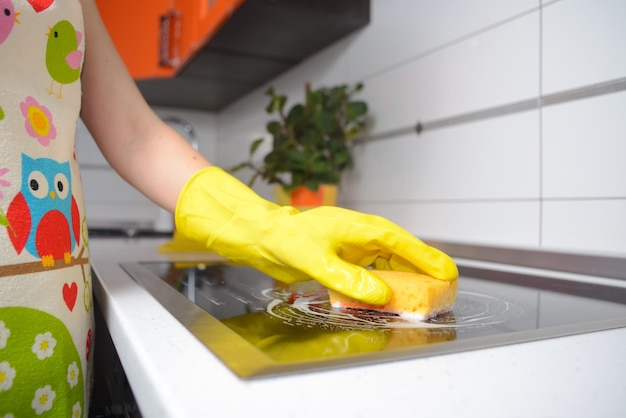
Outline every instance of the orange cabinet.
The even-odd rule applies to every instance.
[[[96,0],[104,22],[117,48],[132,76],[136,79],[164,78],[173,76],[192,59],[244,1],[240,0]]]

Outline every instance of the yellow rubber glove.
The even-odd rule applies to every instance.
[[[336,207],[322,207],[300,212],[293,207],[277,205],[262,198],[241,182],[218,167],[208,167],[197,172],[184,187],[178,199],[175,217],[177,229],[186,236],[204,243],[208,248],[238,264],[250,266],[280,281],[287,283],[315,279],[323,285],[363,302],[378,305],[387,303],[391,296],[389,287],[365,268],[371,265],[378,269],[386,269],[421,272],[442,280],[455,280],[458,275],[456,265],[448,255],[427,245],[403,229],[384,218]]]

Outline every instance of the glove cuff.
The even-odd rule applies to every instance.
[[[216,235],[235,218],[255,220],[259,223],[263,216],[276,209],[281,207],[262,198],[246,185],[217,166],[209,166],[198,171],[190,178],[181,191],[177,203],[175,213],[175,221],[177,230],[187,237],[199,241],[209,247]]]

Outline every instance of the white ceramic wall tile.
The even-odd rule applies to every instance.
[[[101,153],[95,142],[83,122],[80,119],[77,124],[75,143],[76,154],[78,160],[82,166],[89,166],[108,167],[109,165]]]
[[[424,132],[419,136],[415,134],[386,140],[367,142],[357,147],[355,155],[355,169],[346,176],[342,192],[348,200],[382,201],[387,200],[417,201],[451,199],[539,199],[539,114],[537,110]]]
[[[268,101],[267,90],[271,85],[280,94],[286,94],[289,98],[289,105],[304,100],[305,84],[310,82],[313,87],[353,82],[346,75],[346,66],[350,66],[350,63],[345,61],[344,57],[346,48],[350,41],[357,35],[353,34],[344,40],[329,47],[285,73],[261,86],[220,112],[219,117],[220,135],[230,131],[233,124],[248,123],[249,119],[267,120],[268,116],[265,111]]]
[[[81,175],[84,188],[85,199],[89,200],[98,201],[129,203],[135,201],[150,201],[121,178],[117,173],[112,170],[100,169],[92,169],[86,168],[81,170]]]
[[[368,80],[363,95],[370,104],[372,114],[375,119],[373,134],[416,124],[418,120],[426,122],[537,97],[539,90],[539,13],[535,12],[493,29],[475,36]]]
[[[126,222],[151,223],[157,213],[158,207],[122,179],[113,170],[82,168],[81,174],[84,192],[88,225],[107,223],[114,220],[122,220]]]
[[[347,47],[343,59],[347,63],[346,76],[350,79],[369,79],[372,75],[386,70],[444,45],[521,15],[538,7],[537,0],[527,0],[511,2],[505,2],[497,0],[454,0],[442,1],[420,0],[373,0],[371,4],[371,21]]]
[[[562,1],[566,1],[564,0],[541,0],[541,4],[543,7],[548,6],[554,3],[556,3]]]
[[[357,203],[349,207],[365,212],[377,214],[388,218],[422,239],[440,241],[463,242],[520,247],[537,247],[539,240],[539,202],[487,202],[485,203],[429,203],[419,204],[369,203]]]
[[[93,200],[86,202],[86,217],[88,228],[104,228],[108,229],[113,228],[135,228],[150,229],[154,228],[160,215],[160,211],[152,204],[136,202],[95,202]],[[170,231],[174,229],[171,227],[163,229]],[[173,226],[173,218],[169,223]]]
[[[264,95],[263,100],[259,100],[255,108],[246,108],[244,112],[232,111],[225,111],[218,116],[219,138],[217,145],[221,146],[231,141],[242,141],[247,144],[265,132],[265,123],[269,116],[265,111],[268,101]]]
[[[239,123],[229,125],[226,133],[224,134],[220,131],[220,140],[217,146],[217,150],[219,157],[216,163],[227,171],[236,165],[248,159],[250,145],[252,141],[258,138],[266,136],[265,129],[266,121],[255,117],[243,120]],[[260,180],[254,184],[254,190],[262,196],[269,199],[273,199],[273,188]],[[255,155],[254,161],[260,164],[265,153],[269,151],[271,141],[259,147]],[[253,173],[247,169],[243,169],[232,174],[247,184],[252,177]]]
[[[595,200],[556,201],[548,201],[543,203],[543,217],[542,246],[549,249],[562,249],[587,253],[615,253],[626,257],[626,199],[604,200],[597,199]]]
[[[158,213],[157,207],[118,176],[112,169],[102,155],[96,144],[83,123],[79,121],[77,128],[76,141],[76,154],[81,166],[81,176],[85,201],[87,222],[89,227],[100,226],[110,226],[114,224],[118,224],[150,226],[154,221]]]
[[[626,154],[626,92],[611,94],[545,107],[543,113],[543,190],[545,198],[580,197],[584,198],[595,197],[626,197],[626,165],[624,161]]]
[[[626,77],[626,53],[623,52],[626,39],[626,3],[622,0],[565,0],[550,5],[543,10],[542,48],[543,76],[543,93],[547,94],[614,79]]]

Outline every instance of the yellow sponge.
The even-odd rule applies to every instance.
[[[392,294],[391,300],[386,305],[371,305],[355,300],[330,289],[328,289],[331,305],[336,308],[347,308],[371,310],[394,313],[411,320],[424,320],[451,311],[457,296],[458,286],[458,280],[450,281],[438,280],[426,275],[415,273],[384,270],[372,270],[371,272],[380,278],[391,288]]]

